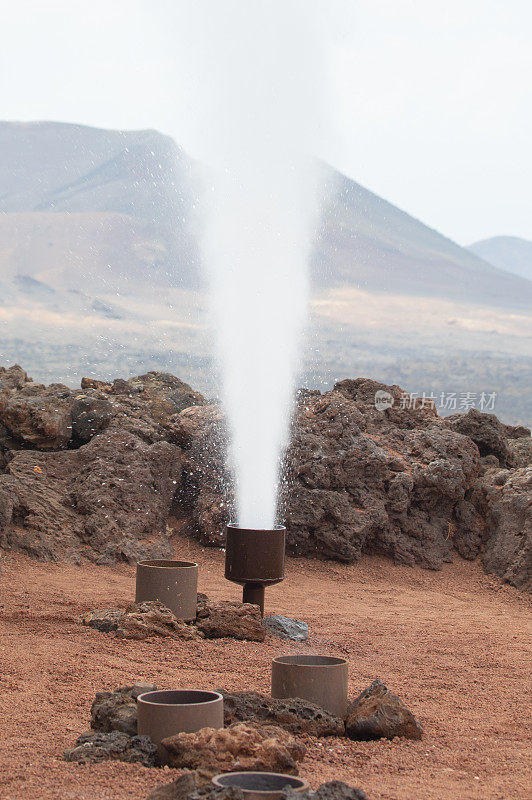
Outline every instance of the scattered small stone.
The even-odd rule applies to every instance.
[[[308,624],[302,620],[292,619],[282,615],[272,615],[263,619],[262,623],[267,632],[280,638],[296,641],[305,641],[308,637]]]
[[[297,775],[297,761],[303,760],[306,750],[305,746],[286,731],[276,726],[262,726],[251,723],[236,723],[224,729],[204,728],[195,733],[180,733],[162,740],[162,744],[168,752],[168,762],[171,767],[186,769],[200,769],[203,773],[212,776],[220,772],[237,771],[270,771]]]
[[[418,739],[422,737],[423,729],[412,713],[398,697],[390,692],[381,680],[377,679],[366,689],[349,705],[346,721],[346,733],[349,738],[356,740],[370,740],[382,738],[393,738],[397,736],[413,739]]]
[[[228,601],[212,601],[207,599],[198,603],[196,626],[207,638],[232,638],[240,640],[263,641],[266,635],[262,622],[260,608],[253,604]]]
[[[222,690],[224,701],[224,720],[226,727],[236,722],[251,721],[258,725],[276,725],[294,735],[309,735],[318,737],[329,736],[345,736],[345,730],[344,721],[312,702],[297,698],[291,699],[275,699],[257,692],[236,692],[228,693]]]
[[[138,683],[131,686],[120,687],[112,692],[97,692],[91,707],[91,729],[106,732],[117,731],[125,733],[130,736],[137,736],[137,699],[140,694],[150,691],[154,691],[158,688],[154,684],[144,683]]]
[[[157,766],[157,749],[148,736],[129,736],[125,733],[119,731],[103,732],[90,731],[81,735],[72,749],[65,751],[64,755],[65,761],[83,763],[98,763],[113,760],[118,760],[130,763],[140,763],[147,767]]]

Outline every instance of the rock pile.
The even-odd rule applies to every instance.
[[[80,616],[79,620],[82,624],[125,639],[144,639],[154,637],[166,637],[189,640],[205,638],[232,638],[240,640],[263,641],[267,633],[263,627],[259,607],[251,604],[229,601],[211,601],[204,595],[199,595],[196,620],[192,623],[186,623],[178,619],[173,612],[158,601],[147,601],[131,604],[123,611],[112,609],[96,610]]]
[[[466,558],[482,558],[486,570],[521,588],[532,588],[532,509],[529,501],[532,477],[532,442],[528,428],[503,425],[495,416],[474,410],[442,420],[432,407],[402,408],[400,388],[361,379],[340,381],[330,392],[304,391],[299,392],[291,444],[285,458],[286,494],[283,499],[289,552],[352,562],[364,552],[379,552],[398,562],[439,569],[456,551]],[[206,404],[203,397],[172,375],[156,372],[110,384],[83,378],[81,392],[56,383],[47,387],[32,381],[20,367],[0,368],[0,548],[26,552],[37,558],[78,563],[88,560],[103,564],[172,556],[166,525],[170,511],[183,520],[183,530],[206,544],[222,545],[231,509],[231,479],[226,469],[224,418],[218,406]],[[383,411],[375,407],[376,392],[387,392],[394,404]]]

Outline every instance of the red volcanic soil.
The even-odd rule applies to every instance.
[[[459,561],[439,573],[401,567],[371,556],[352,566],[289,559],[285,583],[266,591],[267,613],[279,612],[309,621],[311,636],[303,646],[270,638],[263,644],[223,640],[187,643],[173,640],[122,641],[79,624],[76,616],[91,609],[126,606],[134,594],[134,567],[80,567],[38,563],[19,555],[4,557],[0,579],[0,793],[1,800],[57,800],[142,800],[153,788],[172,779],[178,773],[116,762],[83,766],[62,761],[62,754],[89,725],[89,708],[95,692],[142,679],[155,682],[161,688],[213,688],[269,690],[271,658],[289,651],[347,655],[350,665],[350,696],[354,696],[378,676],[404,700],[425,727],[422,741],[386,740],[361,743],[338,739],[312,740],[299,772],[315,787],[325,780],[340,779],[365,790],[371,800],[505,799],[530,797],[530,718],[527,705],[530,671],[530,604],[524,596],[484,575],[478,564]],[[177,537],[175,554],[200,561],[200,590],[217,599],[238,599],[238,589],[223,579],[223,554]]]

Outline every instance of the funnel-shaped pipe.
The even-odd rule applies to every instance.
[[[228,524],[226,531],[226,546],[225,575],[226,579],[243,586],[243,601],[259,605],[263,616],[265,587],[282,581],[284,577],[285,526],[278,526],[273,529],[252,529],[242,528],[234,524]]]

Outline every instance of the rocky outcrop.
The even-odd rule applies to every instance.
[[[391,739],[398,736],[413,739],[421,739],[423,731],[422,727],[417,721],[412,713],[398,697],[390,692],[378,678],[349,705],[346,721],[346,733],[349,738],[356,740],[370,740],[382,738]]]
[[[344,721],[313,703],[299,698],[287,699],[275,699],[261,693],[244,691],[242,692],[222,692],[224,699],[224,719],[226,726],[243,721],[251,721],[257,725],[278,726],[294,735],[308,735],[318,737],[344,735]]]
[[[197,770],[212,775],[222,772],[235,771],[264,771],[279,772],[297,775],[297,761],[303,760],[306,750],[303,744],[281,728],[273,726],[258,726],[251,723],[236,723],[224,729],[203,728],[196,733],[180,733],[162,740],[162,744],[168,752],[168,762],[171,767]]]
[[[255,605],[233,601],[211,601],[206,598],[203,602],[198,603],[196,622],[197,629],[203,633],[205,637],[210,639],[219,638],[230,638],[253,641],[264,641],[266,634],[262,622],[260,608]]]
[[[157,765],[157,749],[148,736],[132,736],[116,731],[107,733],[91,731],[83,734],[77,739],[76,744],[72,749],[65,751],[64,756],[66,761],[82,763],[98,763],[115,760],[123,761],[129,763],[139,763],[146,767],[153,767]]]
[[[132,563],[144,558],[164,558],[173,555],[166,533],[166,522],[176,486],[180,479],[179,448],[163,440],[150,445],[127,431],[110,430],[95,437],[86,445],[76,450],[47,453],[23,450],[14,453],[0,479],[0,546],[6,549],[25,551],[36,558],[80,563],[84,559],[103,564],[125,561]]]
[[[304,390],[298,394],[291,444],[286,453],[280,515],[287,523],[287,550],[295,554],[353,562],[363,553],[379,553],[400,562],[438,569],[457,552],[469,560],[481,556],[486,568],[519,588],[530,585],[528,522],[526,478],[519,473],[532,465],[532,442],[528,428],[504,425],[495,416],[474,410],[444,420],[427,404],[423,407],[402,403],[402,389],[363,379],[341,381],[328,393]],[[170,556],[172,551],[165,529],[169,511],[179,518],[181,530],[208,545],[224,546],[224,526],[233,513],[232,481],[225,462],[225,426],[223,412],[174,376],[156,372],[110,383],[84,378],[79,392],[57,384],[46,387],[32,381],[20,367],[0,368],[0,548],[24,551],[40,559],[106,563]],[[216,625],[213,614],[201,624],[207,636],[220,634],[229,610],[218,609]],[[492,485],[493,473],[502,469],[508,472],[507,480]]]
[[[495,574],[511,585],[527,591],[532,591],[532,466],[510,470],[488,470],[479,483],[475,492],[475,499],[485,522],[485,547],[481,557],[487,572]]]

